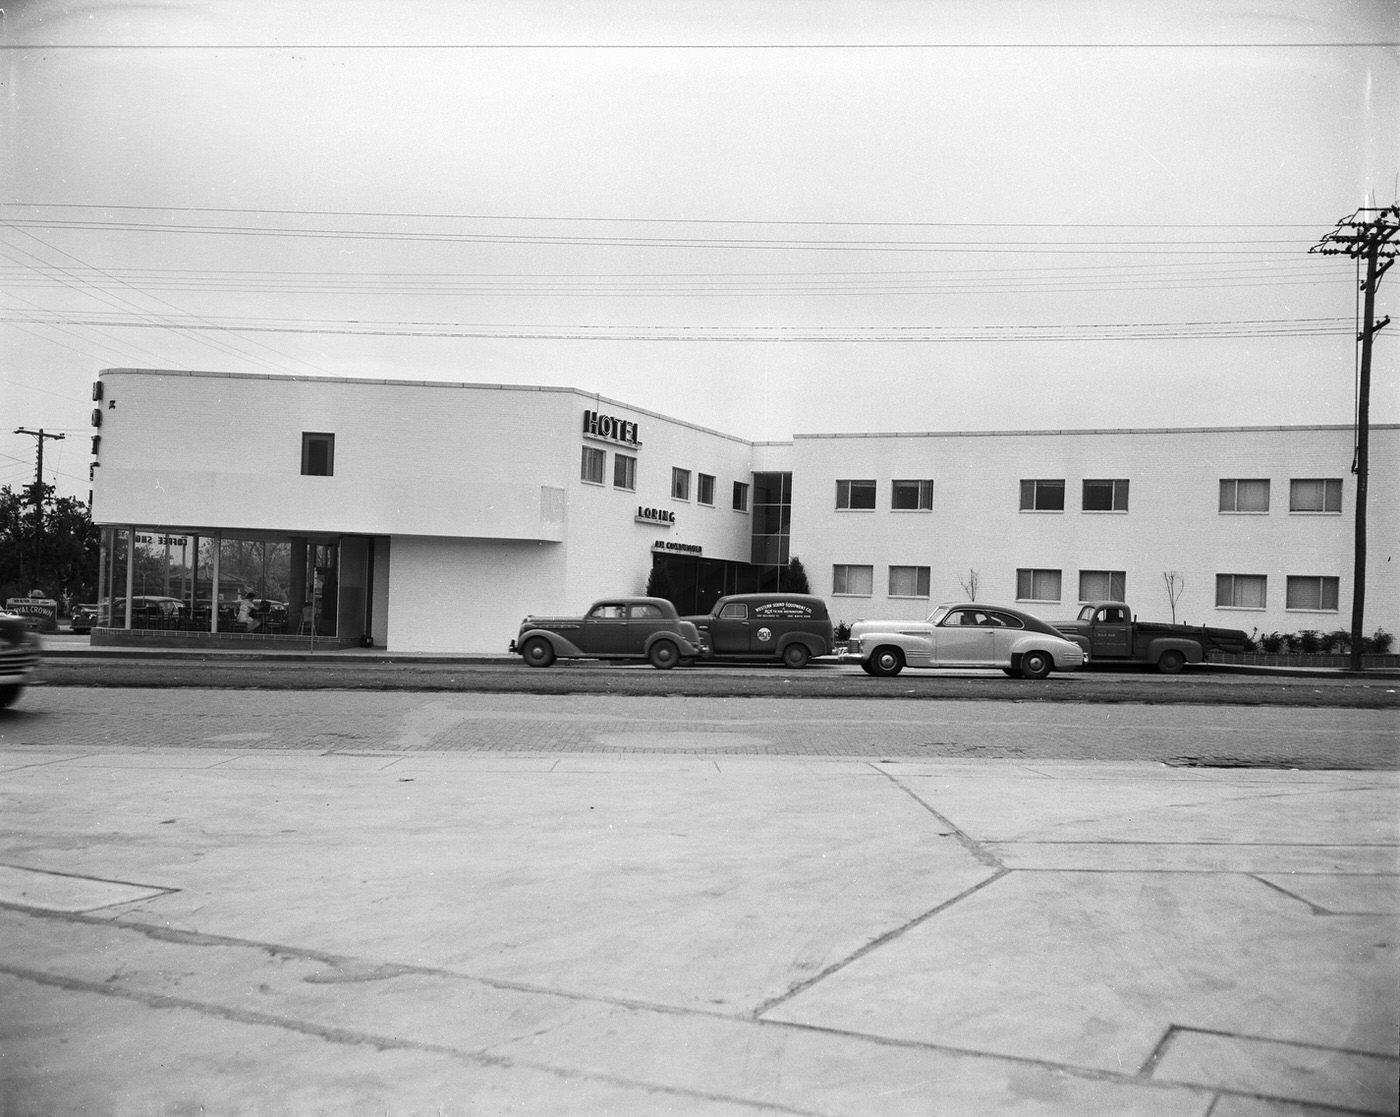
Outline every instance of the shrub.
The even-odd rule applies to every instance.
[[[849,639],[851,627],[848,623],[841,621],[834,626],[834,638],[838,641],[845,641]]]
[[[1263,635],[1259,642],[1262,651],[1267,654],[1278,654],[1285,648],[1286,637],[1276,631]]]
[[[1363,653],[1377,655],[1388,654],[1393,643],[1393,636],[1379,627],[1371,637],[1363,638]]]
[[[1332,648],[1339,653],[1346,654],[1351,651],[1351,635],[1349,631],[1344,629],[1337,629],[1326,635]]]
[[[1297,649],[1304,654],[1316,654],[1320,649],[1320,633],[1315,630],[1302,630],[1297,637]]]

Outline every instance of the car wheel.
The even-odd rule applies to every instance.
[[[653,644],[648,653],[648,660],[654,668],[661,670],[668,670],[676,666],[680,658],[679,650],[675,644],[668,640],[660,640]]]
[[[521,649],[521,654],[527,664],[533,667],[543,668],[548,667],[554,663],[556,657],[553,649],[549,642],[541,637],[535,637],[528,640]]]
[[[898,675],[904,667],[904,658],[899,649],[892,647],[882,647],[875,650],[869,660],[869,670],[871,674],[880,677],[892,677]]]
[[[1051,657],[1043,651],[1033,651],[1025,654],[1021,661],[1021,675],[1027,679],[1043,679],[1050,673],[1053,663]]]
[[[1157,667],[1161,673],[1172,674],[1180,673],[1183,669],[1185,664],[1185,655],[1178,650],[1169,650],[1162,653],[1158,661]]]
[[[786,666],[793,669],[800,669],[806,666],[810,658],[810,654],[806,646],[800,643],[793,643],[783,650],[782,657],[783,661]]]
[[[23,684],[9,684],[0,687],[0,709],[7,708],[17,700],[23,689]]]
[[[862,671],[869,675],[873,676],[875,672],[868,660],[863,660],[860,664]]]

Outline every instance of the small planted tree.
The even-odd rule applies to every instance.
[[[959,575],[959,583],[968,601],[976,601],[979,588],[980,578],[978,570],[970,568],[966,576]]]
[[[1169,602],[1172,624],[1177,622],[1177,604],[1184,592],[1186,584],[1184,578],[1177,570],[1162,572],[1165,592]]]

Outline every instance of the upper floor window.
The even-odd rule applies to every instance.
[[[841,510],[873,510],[876,505],[876,481],[872,480],[836,480],[836,509]]]
[[[1216,574],[1216,607],[1231,608],[1264,609],[1267,604],[1267,579],[1266,575],[1244,574]]]
[[[673,468],[672,473],[672,482],[671,495],[673,499],[690,500],[690,490],[691,472],[685,469]]]
[[[314,476],[332,476],[334,467],[334,447],[335,435],[331,433],[304,432],[302,436],[301,475]]]
[[[1286,608],[1290,610],[1302,610],[1332,612],[1338,612],[1339,590],[1339,581],[1338,577],[1316,576],[1288,576],[1286,580]]]
[[[715,477],[700,472],[697,477],[697,500],[698,504],[713,506],[714,502]]]
[[[604,483],[604,474],[606,453],[600,449],[584,445],[582,452],[580,477],[582,481],[600,485]]]
[[[924,480],[893,480],[891,492],[891,509],[896,510],[932,510],[933,482],[930,478]]]
[[[735,511],[747,512],[749,504],[749,484],[736,481],[733,485],[733,501],[732,506]]]
[[[1061,600],[1061,571],[1057,569],[1034,569],[1024,568],[1017,571],[1017,600],[1057,602]]]
[[[1082,494],[1082,511],[1105,511],[1126,512],[1128,508],[1129,481],[1125,479],[1113,479],[1109,480],[1084,480]]]
[[[1020,510],[1047,511],[1064,511],[1065,484],[1064,480],[1024,479],[1020,483]]]
[[[637,460],[634,456],[617,453],[614,456],[614,477],[613,484],[615,488],[630,491],[635,491],[636,485]]]
[[[929,597],[930,577],[930,568],[926,566],[890,566],[889,571],[889,597]]]
[[[1340,479],[1292,479],[1290,483],[1290,512],[1307,512],[1340,513],[1342,500],[1342,483]]]
[[[1265,513],[1269,511],[1269,497],[1270,481],[1266,479],[1220,479],[1219,511],[1234,513]]]
[[[873,565],[862,565],[838,564],[833,567],[833,595],[871,596],[873,592]]]

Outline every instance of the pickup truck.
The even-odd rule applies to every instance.
[[[1244,652],[1248,638],[1241,630],[1135,620],[1130,607],[1123,602],[1097,601],[1084,604],[1075,620],[1055,624],[1067,638],[1080,645],[1086,653],[1086,665],[1153,665],[1162,673],[1179,673],[1187,663],[1204,663],[1208,651],[1215,650],[1230,653]]]

